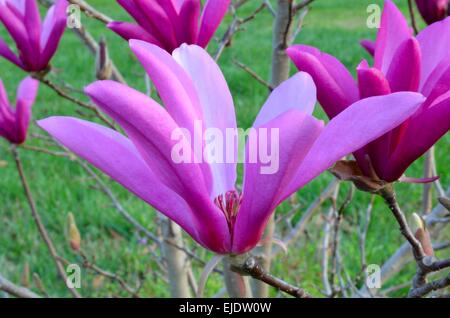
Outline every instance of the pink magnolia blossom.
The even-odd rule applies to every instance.
[[[175,163],[171,156],[172,149],[179,142],[171,138],[172,133],[181,126],[195,136],[194,123],[200,120],[206,129],[211,128],[219,129],[225,135],[227,129],[236,129],[235,111],[231,94],[218,66],[205,50],[195,45],[183,45],[170,54],[157,46],[138,40],[130,40],[130,47],[144,67],[157,89],[165,108],[146,95],[119,83],[111,81],[97,81],[84,90],[99,108],[114,119],[124,130],[128,137],[106,127],[72,117],[51,117],[40,121],[39,125],[65,146],[101,170],[137,196],[177,223],[201,245],[215,252],[240,254],[252,249],[260,240],[267,221],[280,203],[347,154],[359,148],[395,127],[416,111],[424,97],[417,93],[401,93],[365,99],[348,108],[326,125],[311,115],[316,101],[316,89],[311,77],[305,73],[297,74],[274,90],[260,111],[254,123],[253,128],[279,129],[279,168],[275,174],[261,174],[262,160],[244,163],[244,180],[241,194],[236,187],[237,163]],[[186,138],[181,140],[187,148],[194,147]],[[249,144],[245,152],[249,153]]]
[[[361,170],[368,176],[373,176],[372,168],[380,179],[389,182],[397,181],[409,166],[439,140],[450,128],[450,18],[427,27],[415,38],[405,18],[391,1],[386,0],[375,47],[374,66],[370,67],[364,59],[357,68],[358,84],[342,63],[332,56],[310,46],[298,45],[289,48],[287,52],[299,70],[307,72],[313,77],[318,89],[318,100],[330,118],[337,116],[355,102],[366,97],[384,95],[402,91],[421,92],[427,99],[418,110],[401,125],[354,154]]]
[[[419,11],[424,20],[429,24],[442,20],[447,16],[449,5],[449,0],[416,0],[416,4]]]
[[[133,17],[137,24],[125,22],[113,22],[108,24],[108,27],[126,40],[137,39],[145,41],[159,46],[170,53],[179,46],[184,43],[191,44],[196,44],[204,48],[206,47],[214,34],[225,14],[230,4],[230,0],[206,0],[201,13],[201,0],[117,0],[120,5]]]
[[[0,79],[0,136],[6,139],[13,144],[21,144],[26,140],[27,132],[31,115],[31,109],[36,97],[38,86],[38,82],[30,77],[26,77],[21,83],[18,88],[16,105],[15,110],[11,107],[2,81]]]
[[[0,21],[4,26],[14,41],[18,51],[18,56],[13,52],[4,41],[0,37],[0,55],[24,70],[28,72],[38,72],[46,69],[57,48],[65,28],[66,22],[66,12],[67,4],[66,0],[57,0],[55,4],[48,10],[47,15],[43,23],[41,21],[37,1],[35,0],[0,0]]]

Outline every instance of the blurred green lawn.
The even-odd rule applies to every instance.
[[[132,284],[137,280],[139,273],[148,273],[142,292],[143,296],[169,296],[167,285],[153,269],[157,269],[148,247],[139,243],[140,236],[114,209],[106,198],[94,185],[76,163],[64,159],[22,150],[25,167],[40,212],[62,256],[73,262],[81,260],[68,247],[66,224],[68,211],[74,213],[83,238],[83,248],[102,268],[119,273]],[[39,274],[49,294],[56,296],[69,296],[56,274],[54,266],[30,216],[6,142],[0,140],[0,161],[6,161],[6,166],[0,168],[0,272],[15,281],[27,283],[26,272]],[[353,71],[362,58],[371,59],[357,44],[361,38],[375,38],[375,31],[365,27],[367,4],[383,2],[371,0],[316,0],[296,41],[315,46],[336,56]],[[219,63],[233,93],[240,128],[249,127],[267,96],[267,90],[231,62],[235,59],[241,61],[265,78],[269,78],[271,55],[271,39],[272,17],[265,11],[235,36],[232,46],[226,49]],[[322,290],[320,261],[323,220],[328,202],[308,226],[308,232],[294,245],[290,247],[288,256],[279,255],[274,261],[274,273],[287,281],[300,284],[316,295]],[[57,72],[57,78],[79,89],[94,81],[94,58],[71,31],[67,30],[52,64]],[[382,203],[377,198],[367,241],[368,263],[382,264],[403,241],[395,223]],[[143,69],[133,57],[125,42],[98,22],[83,16],[82,23],[98,38],[101,34],[106,36],[111,56],[131,86],[143,91],[145,86]],[[366,208],[370,198],[367,194],[357,192],[345,214],[342,236],[341,251],[346,269],[353,278],[361,272],[357,233],[355,227],[358,212]],[[46,87],[41,86],[34,109],[34,120],[53,115],[77,115],[75,106],[58,97]],[[111,182],[124,207],[143,224],[153,229],[157,228],[154,210]],[[81,293],[86,296],[127,296],[114,282],[102,281],[92,274],[85,274]],[[399,184],[397,188],[401,202],[408,213],[420,211],[422,186]],[[325,173],[298,193],[298,199],[302,206],[295,220],[331,179],[329,173]],[[12,99],[17,85],[26,74],[5,61],[0,59],[0,75]],[[448,135],[437,146],[437,159],[439,172],[444,185],[450,184],[448,160],[450,139]],[[128,16],[112,0],[90,0],[92,4],[117,20],[129,20]],[[207,295],[214,295],[223,286],[219,276],[213,275],[207,286]],[[409,267],[385,286],[398,284],[410,280],[414,268]],[[409,169],[408,174],[415,177],[421,176],[422,158]],[[252,0],[241,12],[243,17],[259,5],[260,0]],[[216,36],[221,36],[231,20],[228,16]],[[191,244],[199,254],[207,259],[212,256]],[[349,185],[344,185],[339,202],[345,197]],[[290,209],[285,203],[279,210],[278,215]],[[40,145],[40,141],[29,139],[29,145]],[[400,1],[402,10],[406,13],[406,1]],[[323,112],[317,106],[316,115],[323,118]],[[30,132],[43,133],[33,125]],[[209,50],[215,52],[216,43],[211,43]],[[198,276],[202,269],[196,265],[195,271]],[[0,35],[5,36],[4,29],[0,26]],[[28,283],[31,288],[36,289],[32,281]]]

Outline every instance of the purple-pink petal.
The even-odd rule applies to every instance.
[[[386,77],[389,83],[392,92],[409,91],[418,91],[421,77],[421,53],[418,41],[413,36],[403,42],[398,48],[394,55],[393,55],[391,63],[386,74]]]
[[[312,77],[317,87],[317,96],[320,103],[329,117],[332,118],[338,114],[351,104],[358,100],[359,96],[357,86],[352,76],[342,63],[332,56],[321,52],[317,49],[306,45],[295,45],[288,48],[286,52],[299,70],[309,73]]]
[[[236,130],[236,119],[234,106],[232,97],[224,76],[216,63],[208,53],[197,45],[183,45],[173,52],[173,57],[189,76],[191,80],[199,100],[202,121],[205,129],[219,129],[223,136],[227,136],[227,129],[234,131]],[[237,136],[232,138],[232,145],[223,144],[222,151],[224,155],[222,159],[226,159],[225,155],[230,154],[236,154],[230,160],[221,162],[210,162],[210,165],[213,177],[213,185],[212,198],[235,189],[236,176],[237,148]]]
[[[400,45],[406,40],[412,36],[412,31],[408,25],[408,23],[400,11],[391,0],[386,0],[382,15],[380,28],[376,40],[375,55],[374,59],[376,68],[380,69],[385,74],[386,74],[390,66],[395,53]]]
[[[398,126],[415,112],[423,102],[424,98],[421,94],[415,93],[407,93],[403,92],[382,96],[372,97],[358,101],[349,107],[329,122],[322,133],[318,138],[297,172],[295,177],[285,193],[283,198],[287,197],[297,189],[303,186],[325,170],[331,167],[334,163],[350,153],[354,152],[359,149]]]
[[[313,117],[302,112],[296,108],[292,108],[257,128],[254,140],[259,140],[263,135],[269,142],[274,131],[279,131],[279,143],[269,143],[272,154],[279,159],[278,166],[270,169],[278,168],[275,173],[263,172],[268,166],[260,160],[252,163],[250,151],[254,153],[256,149],[251,146],[251,136],[246,150],[247,156],[245,166],[242,204],[238,213],[234,229],[232,252],[237,253],[246,252],[255,246],[260,240],[267,222],[281,200],[282,196],[312,145],[323,129],[323,122],[319,121]]]
[[[82,158],[88,161],[140,198],[177,223],[188,233],[203,246],[218,252],[224,252],[223,247],[212,242],[208,233],[204,233],[198,223],[202,221],[185,201],[177,194],[163,183],[140,156],[132,142],[117,132],[99,125],[70,117],[52,117],[39,121],[39,125],[66,147]],[[225,241],[230,239],[226,236],[218,238]],[[220,236],[221,232],[216,234]]]
[[[200,24],[200,30],[198,38],[198,45],[202,47],[206,47],[219,26],[221,21],[226,13],[230,4],[231,0],[206,0],[203,11]]]

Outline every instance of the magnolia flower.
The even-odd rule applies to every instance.
[[[126,40],[135,39],[142,40],[157,45],[171,53],[175,49],[184,43],[191,44],[197,44],[205,49],[219,25],[229,6],[231,0],[206,0],[201,14],[201,0],[117,0],[120,5],[133,17],[137,24],[122,22],[113,22],[108,24],[108,27]]]
[[[449,6],[449,0],[416,0],[416,4],[419,11],[421,15],[428,25],[438,21],[443,20],[447,15],[448,10]]]
[[[64,0],[57,0],[55,4],[48,10],[47,15],[43,23],[41,23],[37,0],[0,0],[0,21],[5,27],[14,41],[18,51],[18,56],[13,52],[4,41],[0,37],[0,55],[27,72],[37,72],[45,70],[48,66],[50,61],[56,50],[65,28],[66,22],[66,14],[67,2]]]
[[[21,144],[25,141],[30,120],[31,114],[31,108],[35,100],[38,87],[38,82],[30,77],[26,77],[20,84],[17,93],[17,98],[15,110],[10,106],[7,94],[3,85],[3,83],[0,79],[0,136],[6,139],[13,144]]]
[[[403,91],[420,92],[427,98],[418,110],[400,126],[354,154],[361,170],[367,176],[373,176],[373,171],[382,180],[389,182],[397,181],[409,166],[450,130],[450,18],[425,28],[415,39],[405,19],[393,3],[386,0],[375,47],[374,68],[363,60],[357,69],[358,85],[347,69],[335,58],[312,47],[301,45],[290,47],[287,52],[300,71],[306,71],[313,77],[318,89],[318,100],[330,118],[335,117],[357,101],[363,98],[388,94]]]
[[[237,130],[233,100],[225,80],[218,66],[205,50],[195,45],[183,45],[170,54],[157,46],[138,40],[130,40],[130,47],[142,64],[157,89],[165,108],[149,97],[129,87],[113,81],[97,81],[84,90],[99,108],[114,119],[124,130],[128,137],[108,128],[72,117],[51,117],[40,121],[39,125],[66,147],[98,168],[136,195],[176,222],[201,245],[215,252],[240,254],[250,250],[259,242],[266,223],[278,205],[285,199],[329,167],[337,160],[382,135],[399,124],[416,110],[423,101],[423,96],[416,93],[403,93],[371,98],[358,102],[336,117],[326,126],[311,115],[316,101],[316,90],[311,77],[305,73],[299,73],[274,90],[262,108],[253,126],[260,135],[260,128],[275,129],[279,132],[278,144],[270,147],[278,149],[279,165],[276,173],[264,174],[260,169],[266,164],[261,160],[244,163],[244,180],[241,194],[236,186],[236,160],[224,163],[188,162],[175,163],[171,154],[180,141],[173,140],[173,132],[183,127],[186,135],[196,135],[194,122],[203,122],[203,130],[214,128],[225,135],[228,129]],[[187,150],[194,147],[188,138],[180,138]],[[250,148],[248,143],[245,150],[249,154]]]

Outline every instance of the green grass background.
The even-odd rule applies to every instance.
[[[151,246],[139,244],[140,236],[112,207],[107,197],[102,194],[76,163],[64,159],[22,150],[21,155],[41,215],[62,256],[74,263],[81,260],[69,249],[66,229],[67,212],[74,212],[83,240],[83,249],[100,267],[121,274],[131,285],[136,282],[140,273],[147,273],[141,296],[169,297],[169,291],[150,252]],[[3,163],[0,169],[0,272],[14,281],[21,282],[36,290],[35,284],[26,277],[37,272],[50,296],[69,296],[56,272],[45,246],[39,236],[24,197],[6,141],[0,139],[0,159]],[[371,59],[357,43],[363,38],[375,38],[375,30],[366,28],[367,6],[371,3],[383,4],[381,1],[353,0],[316,0],[296,41],[315,46],[336,56],[353,72],[362,58]],[[271,55],[271,43],[272,17],[266,10],[234,37],[232,46],[226,49],[219,63],[224,73],[234,97],[239,126],[245,128],[250,126],[267,96],[267,90],[231,62],[234,58],[246,64],[264,78],[269,78]],[[307,233],[290,247],[288,255],[279,255],[274,261],[273,274],[295,284],[300,284],[317,296],[322,291],[320,260],[323,220],[328,202],[310,223]],[[57,78],[80,90],[95,79],[93,56],[71,31],[67,30],[56,55],[52,61]],[[367,240],[368,263],[382,264],[403,241],[395,223],[382,202],[377,198]],[[145,87],[143,69],[133,57],[125,42],[98,22],[82,16],[82,23],[96,36],[105,35],[112,57],[130,85],[143,91]],[[368,194],[357,192],[344,218],[341,249],[346,269],[352,277],[359,276],[360,270],[358,240],[355,225],[358,213],[366,208],[369,198]],[[77,107],[57,96],[46,87],[41,85],[38,98],[33,110],[34,120],[54,115],[78,115],[75,111]],[[112,187],[127,210],[143,224],[156,231],[157,223],[153,209],[111,182]],[[85,296],[128,296],[117,284],[83,271],[81,294]],[[399,184],[397,188],[401,202],[408,214],[420,210],[422,185]],[[300,191],[297,197],[302,206],[294,219],[298,218],[332,178],[328,173],[324,174]],[[0,63],[0,74],[12,101],[19,81],[27,75],[2,59]],[[450,184],[448,159],[450,139],[448,135],[438,143],[436,152],[439,171],[444,186]],[[91,0],[90,3],[117,20],[129,20],[129,16],[112,0]],[[383,287],[394,285],[410,280],[414,271],[410,265]],[[220,277],[213,274],[207,286],[207,295],[214,295],[223,286]],[[424,160],[420,159],[408,171],[409,176],[420,177]],[[240,12],[240,16],[246,16],[260,4],[260,0],[252,0]],[[213,256],[190,243],[197,253],[207,259]],[[221,36],[231,19],[227,17],[216,35]],[[278,216],[290,209],[285,203],[277,210]],[[406,14],[406,0],[396,2]],[[344,185],[338,202],[344,199],[348,185]],[[29,139],[28,144],[44,146],[38,141]],[[323,118],[323,112],[317,106],[316,115]],[[34,124],[30,132],[42,133]],[[216,42],[210,45],[209,52],[215,52]],[[194,266],[195,273],[199,275],[202,267]],[[0,26],[0,35],[5,36],[4,28]]]

